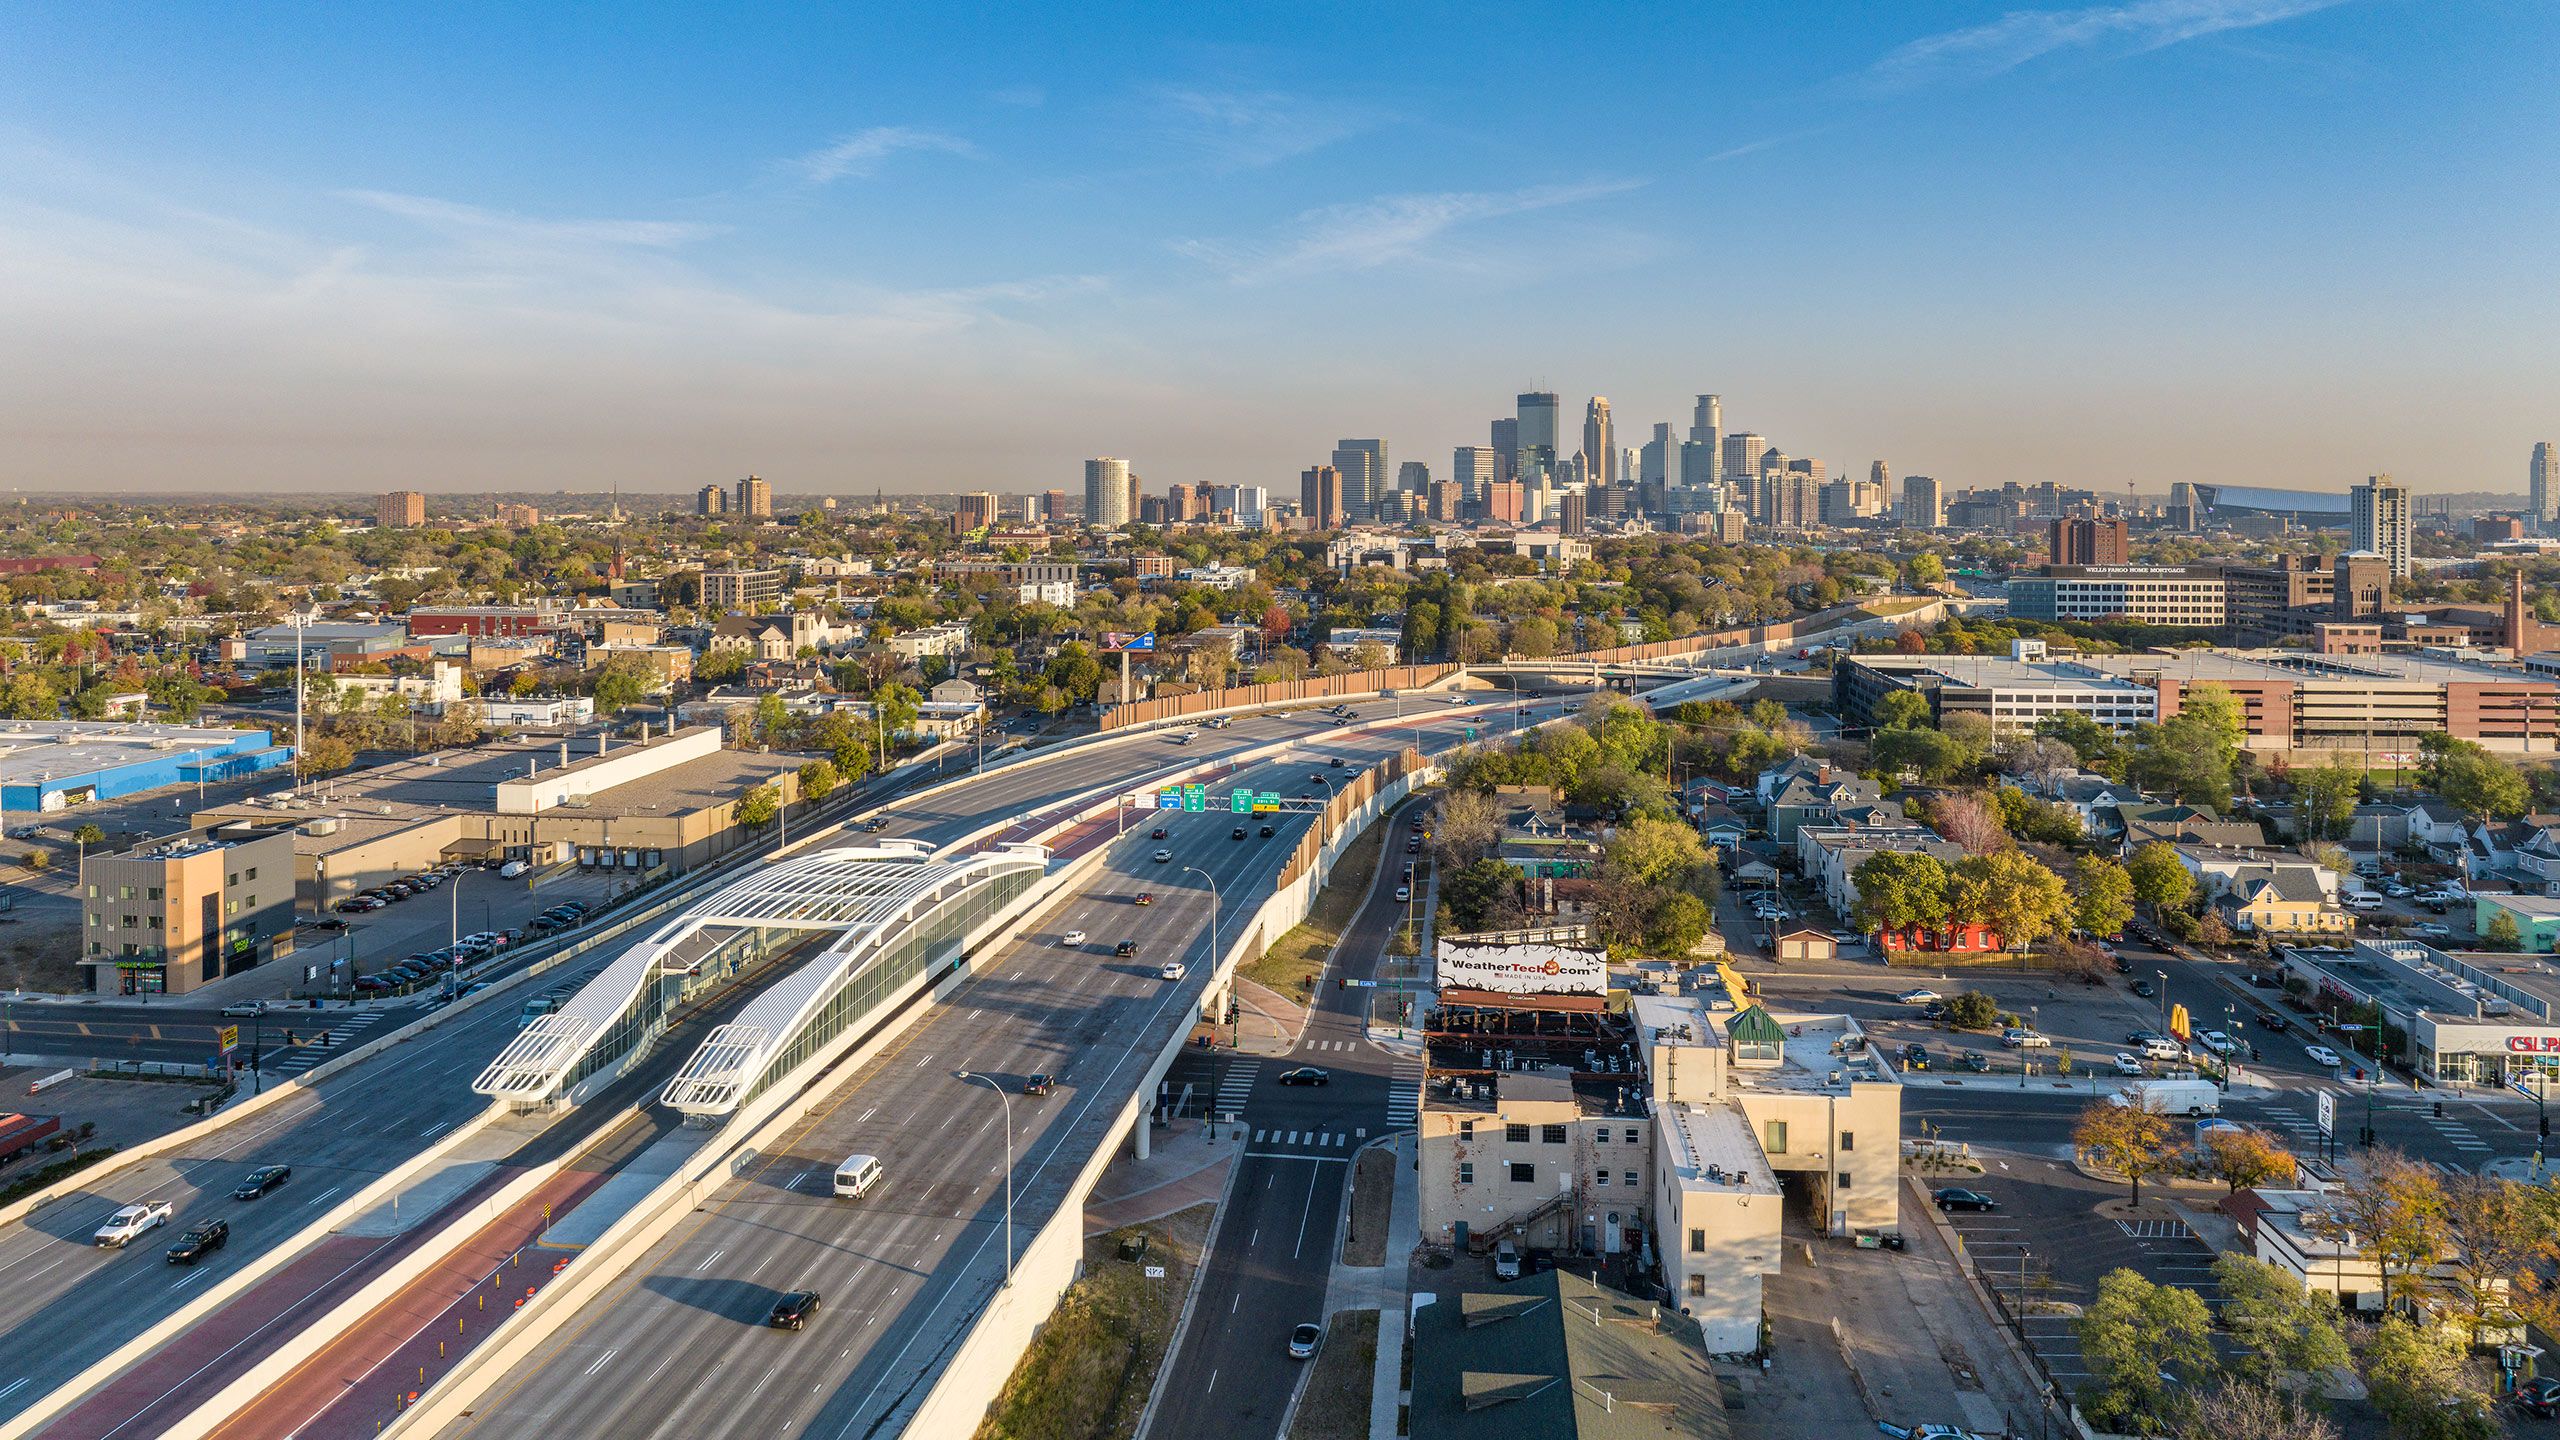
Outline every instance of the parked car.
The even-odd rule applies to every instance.
[[[1292,1359],[1311,1359],[1320,1347],[1323,1333],[1321,1326],[1313,1323],[1301,1323],[1292,1330],[1288,1344],[1288,1353]]]
[[[2436,922],[2425,922],[2412,927],[2411,933],[2423,939],[2436,940],[2449,940],[2453,933],[2449,926]],[[2437,913],[2442,913],[2440,908]]]
[[[129,1204],[118,1209],[93,1233],[93,1242],[100,1247],[122,1248],[141,1235],[170,1221],[175,1213],[170,1201]]]
[[[1522,1272],[1521,1255],[1515,1243],[1507,1238],[1497,1244],[1493,1260],[1493,1274],[1496,1279],[1505,1281],[1518,1279]]]
[[[1942,1211],[1953,1212],[1958,1211],[1989,1212],[1998,1210],[1998,1203],[1992,1198],[1977,1191],[1950,1187],[1933,1192],[1932,1200]]]
[[[2117,1052],[2113,1058],[2113,1066],[2118,1075],[2131,1077],[2139,1077],[2145,1073],[2142,1061],[2131,1052]]]
[[[174,1264],[192,1264],[226,1244],[230,1231],[229,1222],[219,1219],[208,1219],[194,1224],[181,1234],[180,1238],[166,1253],[167,1262]]]
[[[2157,995],[2156,987],[2149,979],[2140,979],[2133,982],[2131,986],[2131,991],[2135,996],[2143,998],[2151,998]]]
[[[255,1168],[244,1177],[231,1194],[235,1200],[250,1200],[258,1198],[290,1180],[291,1167],[283,1165],[267,1165]]]
[[[1277,1078],[1277,1083],[1284,1086],[1326,1086],[1329,1082],[1329,1073],[1322,1068],[1311,1066],[1301,1066],[1283,1072]]]
[[[1981,1052],[1970,1049],[1957,1051],[1954,1058],[1955,1068],[1972,1073],[1987,1073],[1991,1068],[1988,1058]]]
[[[2022,1027],[2013,1027],[2003,1031],[2002,1044],[2010,1048],[2050,1048],[2051,1043],[2048,1037]]]
[[[1918,1042],[1912,1042],[1904,1045],[1901,1055],[1903,1067],[1908,1070],[1926,1070],[1930,1068],[1929,1054],[1926,1046]]]
[[[2314,1063],[2322,1067],[2336,1069],[2343,1063],[2337,1052],[2323,1045],[2314,1045],[2305,1046],[2305,1054]]]
[[[771,1327],[798,1330],[820,1309],[821,1297],[817,1291],[792,1291],[778,1298],[768,1313],[767,1322]]]
[[[2560,1414],[2560,1377],[2545,1376],[2533,1379],[2519,1386],[2514,1395],[2517,1406],[2536,1418],[2550,1418]]]
[[[1902,992],[1897,998],[1902,1004],[1923,1004],[1941,999],[1938,993],[1926,988],[1916,988]]]

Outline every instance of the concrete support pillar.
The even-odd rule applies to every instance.
[[[1149,1109],[1142,1114],[1133,1128],[1133,1158],[1142,1161],[1149,1159],[1151,1151],[1151,1130],[1154,1113],[1152,1092]]]

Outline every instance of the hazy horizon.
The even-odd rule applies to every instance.
[[[18,6],[0,70],[0,325],[0,485],[30,493],[685,491],[756,472],[794,495],[1079,489],[1084,457],[1126,457],[1156,493],[1177,480],[1290,487],[1342,437],[1377,437],[1437,475],[1527,388],[1557,390],[1574,437],[1585,398],[1608,395],[1622,446],[1720,392],[1728,426],[1856,476],[1876,460],[1959,487],[2040,482],[2160,495],[2174,479],[2333,491],[2385,470],[2420,493],[2521,493],[2531,445],[2560,437],[2560,299],[2548,281],[2556,122],[2543,64],[2560,43],[2560,11],[2510,0],[2447,8],[2394,0],[2128,0],[2084,7],[1941,2],[1819,18],[1723,3],[1686,11],[1339,8],[1236,17],[1147,4],[1004,16],[634,8],[588,30],[544,12],[402,12],[281,4],[246,26],[231,7]]]

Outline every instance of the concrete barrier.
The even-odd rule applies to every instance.
[[[498,1117],[500,1108],[493,1106],[483,1110],[427,1150],[413,1156],[347,1198],[299,1232],[295,1241],[246,1257],[243,1263],[187,1302],[0,1425],[0,1440],[18,1440],[53,1420],[162,1345],[197,1324],[301,1255],[311,1244],[383,1202],[409,1182],[436,1165]]]

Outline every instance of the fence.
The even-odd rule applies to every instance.
[[[1417,688],[1448,678],[1461,668],[1452,664],[1399,666],[1290,681],[1243,685],[1129,703],[1111,707],[1098,723],[1104,731],[1194,715],[1204,716],[1226,710],[1323,699],[1373,695],[1386,690]]]

